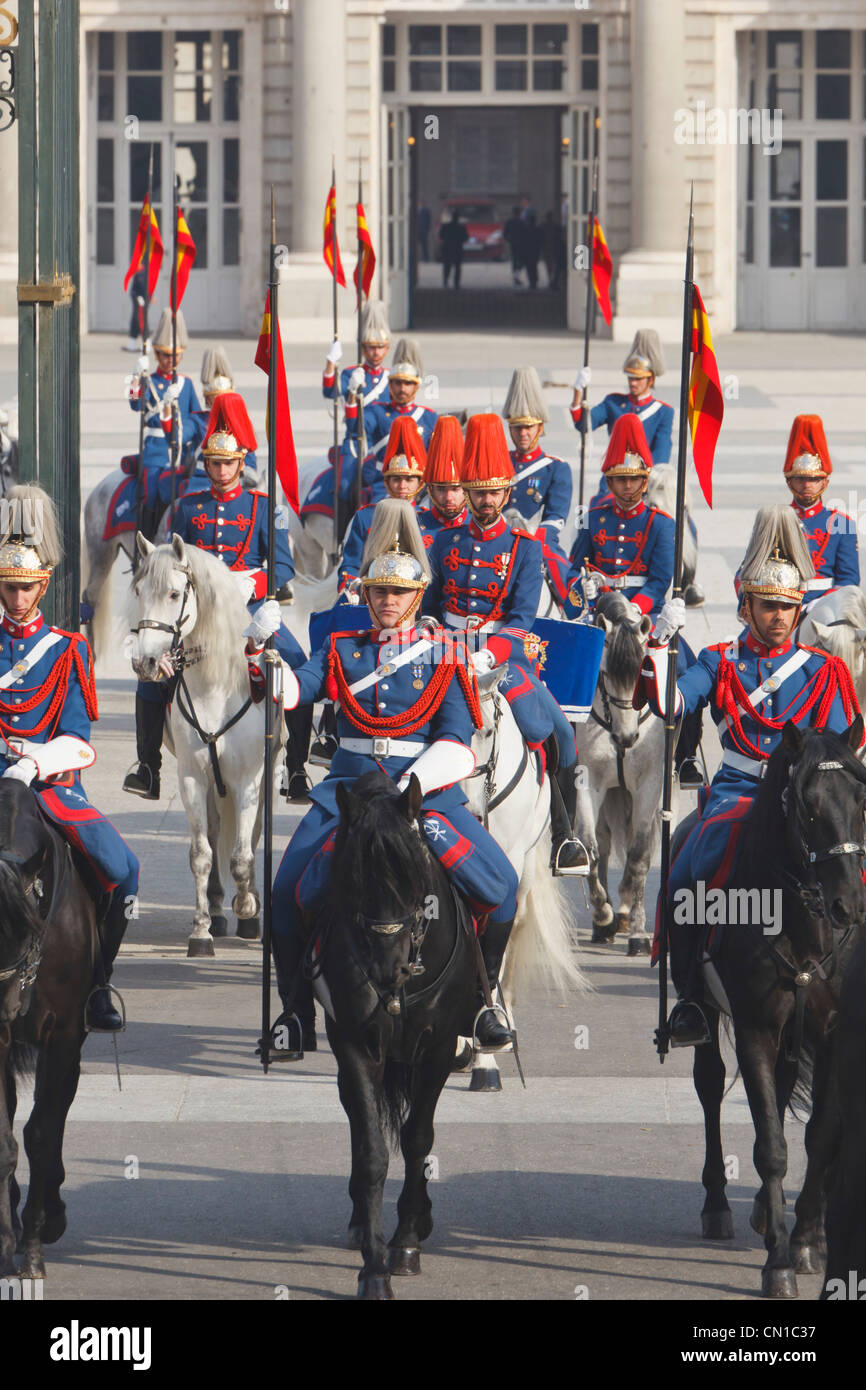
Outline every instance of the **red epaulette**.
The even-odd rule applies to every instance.
[[[530,540],[535,540],[539,539],[536,535],[518,527],[511,527],[510,530],[513,535]]]

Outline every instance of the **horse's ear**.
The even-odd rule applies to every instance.
[[[351,822],[357,813],[358,799],[343,782],[338,782],[336,789],[336,799],[341,818],[347,824]]]
[[[854,752],[858,752],[863,741],[864,729],[864,721],[862,713],[858,713],[847,732],[847,736],[849,745]]]
[[[812,618],[811,623],[814,636],[823,645],[827,643],[831,636],[831,629],[826,625]]]
[[[172,538],[172,549],[176,559],[182,563],[185,559],[185,547],[183,539],[179,535],[175,534]]]
[[[410,825],[417,821],[423,799],[423,794],[420,783],[416,775],[412,773],[408,784],[401,797],[401,809]]]
[[[609,633],[613,625],[603,614],[596,612],[595,619],[595,625],[604,629],[605,633]]]
[[[149,541],[141,532],[136,532],[136,544],[140,555],[145,558],[153,552],[155,548],[154,544]]]
[[[804,738],[797,725],[792,722],[794,721],[788,720],[783,727],[782,736],[783,745],[792,758],[797,758],[802,750],[804,742]]]
[[[639,622],[638,629],[641,639],[647,639],[652,630],[653,624],[651,619],[648,615],[644,615]]]

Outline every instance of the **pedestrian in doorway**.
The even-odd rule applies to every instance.
[[[432,215],[429,208],[425,203],[423,199],[419,199],[417,210],[417,234],[421,255],[421,260],[425,262],[430,261],[429,244],[429,236],[431,228]]]
[[[520,209],[518,205],[513,205],[511,215],[506,221],[503,230],[503,237],[510,250],[513,282],[516,287],[523,284],[520,273],[523,264],[520,254],[520,244],[521,232]]]
[[[560,229],[557,225],[552,211],[546,211],[540,230],[539,228],[541,256],[544,262],[549,289],[555,290],[558,286],[560,274],[560,244],[561,238]]]
[[[463,248],[468,236],[465,226],[460,223],[458,210],[454,208],[450,221],[441,227],[439,233],[443,272],[443,287],[448,287],[452,269],[454,274],[454,288],[459,290]]]
[[[530,289],[536,289],[538,282],[538,263],[540,252],[540,230],[536,224],[536,217],[534,211],[530,211],[522,220],[521,224],[522,232],[521,245],[522,257],[527,276]]]

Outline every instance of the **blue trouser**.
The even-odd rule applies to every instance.
[[[71,787],[52,786],[41,789],[37,794],[46,813],[69,842],[83,853],[93,866],[104,890],[121,899],[136,895],[138,889],[139,865],[136,857],[114,827],[87,799],[81,786],[77,784]]]

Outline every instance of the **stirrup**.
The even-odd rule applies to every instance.
[[[707,778],[701,771],[698,761],[698,754],[686,756],[676,771],[677,781],[682,789],[688,791],[699,790],[707,785]],[[695,774],[697,781],[690,775],[683,777],[685,771]]]
[[[705,1014],[699,1003],[691,999],[681,999],[676,1002],[667,1021],[667,1034],[671,1048],[703,1045],[711,1041],[711,1034]],[[680,1015],[679,1021],[677,1017],[678,1011]]]
[[[130,767],[123,781],[122,789],[127,792],[151,800],[160,800],[160,786],[159,773],[155,773],[147,763],[139,761]],[[139,785],[134,784],[137,779]]]
[[[506,1011],[503,1005],[494,1004],[489,1006],[485,1004],[477,1011],[473,1024],[471,1041],[473,1050],[476,1054],[486,1054],[504,1050],[513,1044],[515,1031],[512,1027]],[[486,1014],[492,1014],[494,1021],[498,1022],[497,1015],[501,1015],[505,1020],[504,1030],[508,1035],[505,1041],[495,1044],[481,1044],[478,1039],[477,1032],[479,1021]]]
[[[303,1060],[304,1056],[303,1037],[303,1030],[298,1014],[284,1011],[272,1025],[268,1041],[268,1062],[277,1062]],[[262,1057],[262,1040],[260,1037],[255,1050],[255,1056]],[[278,1029],[285,1032],[285,1042],[278,1036]]]
[[[551,871],[554,876],[588,877],[590,870],[590,862],[588,852],[579,839],[572,837],[562,841],[556,849],[551,861]],[[576,848],[584,855],[585,863],[573,866],[560,865],[560,856],[563,850],[570,845]]]
[[[93,987],[90,992],[85,1003],[84,1016],[84,1024],[86,1032],[115,1034],[126,1030],[126,1017],[125,1004],[122,996],[118,990],[109,984],[101,984]],[[120,1027],[102,1027],[90,1021],[90,1006],[94,997],[104,991],[109,996],[109,1004],[112,996],[118,1001],[119,1007],[118,1013],[121,1020]]]

